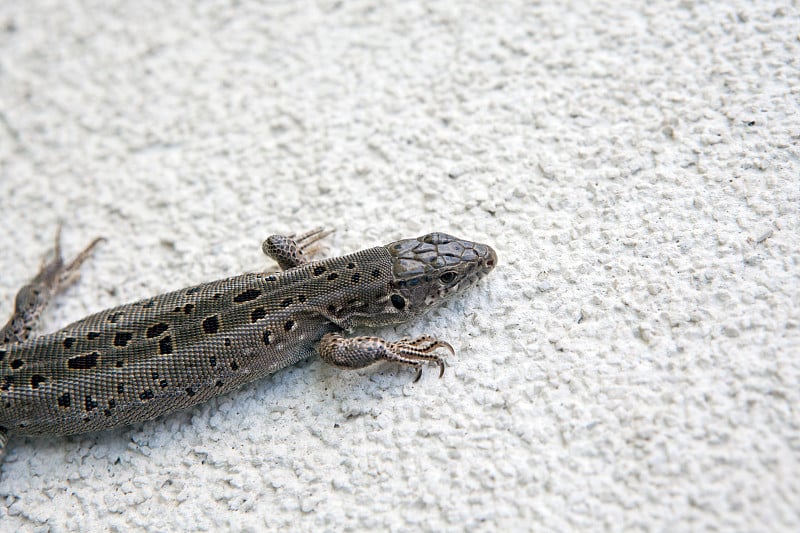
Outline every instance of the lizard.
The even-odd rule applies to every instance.
[[[333,232],[318,228],[297,236],[271,235],[262,245],[263,252],[277,263],[281,271],[247,273],[174,291],[95,313],[50,334],[32,336],[40,315],[51,299],[79,277],[79,268],[102,238],[95,239],[68,264],[62,259],[59,226],[50,260],[44,260],[38,274],[17,293],[13,315],[0,332],[0,462],[11,435],[67,435],[111,429],[147,420],[198,404],[310,357],[315,351],[325,362],[344,369],[358,369],[383,360],[415,368],[417,382],[426,363],[439,365],[439,378],[445,371],[445,359],[436,350],[445,349],[455,355],[452,345],[428,335],[391,341],[371,336],[346,337],[342,334],[358,327],[374,327],[409,321],[474,285],[496,267],[497,255],[490,246],[435,232],[338,257],[314,260],[309,257],[317,242]]]

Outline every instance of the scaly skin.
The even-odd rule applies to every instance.
[[[326,362],[344,368],[360,368],[379,361],[391,361],[416,367],[418,380],[424,363],[433,362],[444,372],[444,359],[434,351],[451,345],[428,336],[391,342],[375,337],[344,338],[339,332],[361,326],[378,326],[411,320],[476,283],[496,266],[496,253],[488,246],[437,233],[372,248],[341,257],[308,262],[302,251],[328,234],[318,229],[297,237],[272,236],[264,244],[264,251],[278,262],[284,272],[245,274],[176,291],[96,313],[49,335],[27,338],[48,298],[77,277],[77,269],[98,241],[96,240],[67,266],[62,261],[57,241],[54,259],[18,294],[16,311],[0,334],[0,455],[9,435],[65,435],[113,428],[149,419],[197,404],[304,359],[316,351]]]

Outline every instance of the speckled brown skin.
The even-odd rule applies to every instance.
[[[245,274],[176,291],[94,314],[51,334],[28,339],[28,335],[49,298],[77,277],[77,268],[86,259],[97,240],[68,265],[63,263],[57,241],[53,260],[43,266],[39,274],[19,292],[14,315],[0,332],[0,456],[10,434],[61,435],[108,429],[145,420],[202,402],[304,359],[317,351],[325,361],[343,368],[360,368],[379,361],[391,361],[416,367],[418,380],[423,363],[435,362],[443,373],[444,360],[433,351],[451,346],[428,336],[391,342],[372,337],[344,338],[339,332],[359,326],[376,326],[410,320],[474,284],[494,268],[497,258],[492,248],[437,232],[342,256],[308,263],[302,252],[328,233],[316,230],[297,237],[271,236],[264,244],[264,251],[278,262],[284,272]]]

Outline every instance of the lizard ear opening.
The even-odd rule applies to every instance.
[[[391,294],[390,300],[393,306],[397,309],[402,311],[406,305],[406,300],[401,296],[397,294]]]

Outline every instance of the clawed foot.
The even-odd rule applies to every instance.
[[[445,366],[445,358],[434,352],[441,348],[448,349],[454,356],[454,349],[449,343],[438,340],[431,336],[422,336],[415,339],[406,338],[393,342],[389,342],[377,337],[360,337],[346,338],[337,333],[330,333],[325,335],[319,343],[318,350],[323,360],[338,367],[351,369],[364,367],[379,361],[388,361],[411,366],[417,369],[415,383],[421,378],[423,365],[428,362],[437,364],[440,370],[439,377],[443,377]]]
[[[317,228],[297,236],[293,234],[287,236],[281,235],[271,235],[262,245],[262,251],[268,256],[277,262],[282,271],[299,266],[308,262],[307,255],[313,254],[316,249],[314,244],[333,233],[336,230],[325,230],[322,228]]]
[[[50,254],[51,259],[43,261],[41,268],[35,277],[18,291],[16,296],[14,313],[7,323],[0,331],[0,344],[22,342],[28,339],[39,320],[40,314],[47,305],[52,296],[63,290],[78,279],[80,266],[91,254],[97,244],[104,240],[101,236],[96,238],[68,264],[64,263],[61,250],[61,228],[59,224],[56,234],[54,247]]]
[[[432,362],[438,364],[439,368],[439,379],[443,376],[445,368],[445,358],[433,352],[440,348],[444,348],[450,351],[451,355],[455,355],[455,351],[451,345],[444,341],[440,341],[429,335],[425,335],[415,339],[405,338],[388,344],[393,357],[387,357],[388,360],[416,367],[417,373],[413,383],[416,383],[421,378],[422,372],[422,365],[426,362]]]
[[[37,276],[31,281],[30,285],[38,284],[46,286],[54,293],[59,292],[73,283],[78,279],[80,266],[87,260],[97,245],[106,239],[102,237],[97,237],[76,256],[69,264],[65,265],[62,255],[61,244],[61,225],[59,224],[56,233],[54,246],[51,254],[53,257],[50,261],[44,260]]]

